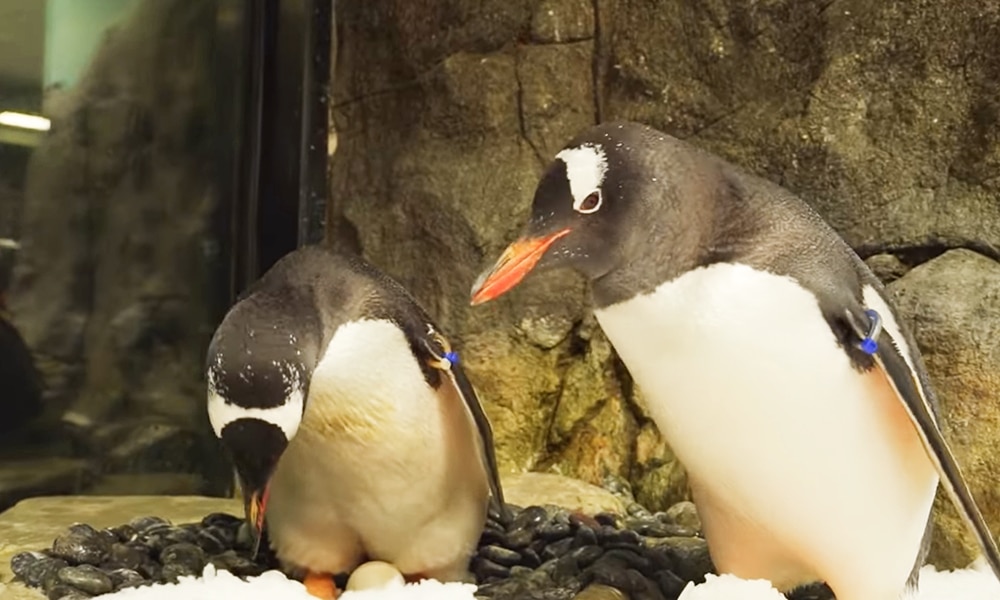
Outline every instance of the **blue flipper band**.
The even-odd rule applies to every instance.
[[[878,349],[878,344],[877,340],[882,328],[881,316],[875,310],[869,309],[865,311],[871,322],[871,325],[867,334],[862,340],[859,345],[860,349],[867,354],[872,355],[876,353]]]

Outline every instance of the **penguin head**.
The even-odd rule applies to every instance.
[[[242,491],[247,520],[255,535],[255,542],[259,543],[264,521],[270,479],[289,443],[297,433],[305,408],[312,353],[302,347],[300,339],[285,328],[251,319],[237,305],[216,331],[209,349],[207,363],[208,401],[208,416],[214,431],[232,462]]]
[[[535,191],[530,218],[519,238],[509,245],[495,264],[480,275],[472,289],[472,304],[478,304],[494,299],[516,286],[528,273],[559,267],[573,268],[592,280],[599,279],[619,265],[634,238],[643,234],[644,223],[651,219],[671,219],[658,213],[677,209],[676,194],[669,173],[683,167],[684,157],[663,134],[638,123],[612,122],[588,129],[569,142],[547,167]]]

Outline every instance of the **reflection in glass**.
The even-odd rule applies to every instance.
[[[225,229],[228,217],[218,186],[218,157],[229,141],[219,135],[218,115],[236,109],[233,98],[219,95],[214,59],[220,20],[241,18],[219,9],[213,0],[5,0],[0,10],[0,346],[0,382],[4,406],[0,510],[25,495],[61,493],[212,493],[227,484],[223,463],[204,416],[203,352],[229,297]]]

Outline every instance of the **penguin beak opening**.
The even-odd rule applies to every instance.
[[[245,509],[247,522],[250,526],[253,537],[253,548],[251,556],[255,559],[258,554],[263,536],[264,520],[270,488],[268,483],[260,490],[254,490],[245,499]]]
[[[509,245],[497,261],[494,266],[484,272],[477,278],[471,293],[471,305],[475,306],[497,298],[516,286],[534,267],[553,243],[570,233],[571,229],[566,228],[544,236],[522,237]]]

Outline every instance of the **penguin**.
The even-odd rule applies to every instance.
[[[748,579],[767,579],[784,593],[813,582],[825,582],[840,600],[896,600],[914,592],[930,541],[932,504],[940,482],[975,535],[994,573],[1000,576],[1000,554],[940,428],[940,412],[916,344],[892,306],[881,283],[839,235],[813,209],[789,191],[690,144],[640,123],[614,120],[582,131],[559,151],[539,179],[525,229],[472,285],[471,303],[476,306],[501,296],[533,272],[570,268],[588,278],[593,314],[646,400],[651,416],[685,469],[716,570]]]
[[[280,259],[231,306],[211,339],[206,357],[207,411],[212,428],[232,461],[258,549],[263,533],[285,573],[301,578],[312,595],[328,599],[341,594],[332,577],[351,572],[367,559],[389,562],[410,579],[467,580],[469,562],[485,523],[491,497],[507,515],[497,470],[491,426],[449,340],[405,288],[360,257],[317,245],[301,247]]]

